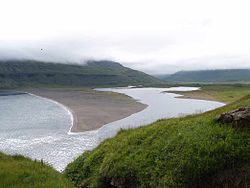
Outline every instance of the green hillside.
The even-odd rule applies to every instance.
[[[0,187],[3,188],[68,188],[73,187],[65,177],[61,174],[52,168],[38,161],[31,161],[31,160],[21,156],[10,156],[0,153]]]
[[[118,63],[110,61],[90,61],[85,65],[74,65],[54,63],[47,63],[35,61],[16,61],[0,61],[0,87],[3,88],[21,87],[36,86],[84,86],[88,87],[113,86],[141,85],[146,85],[159,84],[163,82],[142,72],[138,71],[125,67]]]
[[[0,153],[0,187],[8,188],[51,187],[72,187],[71,183],[76,187],[92,187],[90,188],[109,187],[129,188],[138,187],[182,187],[193,188],[246,187],[250,184],[250,129],[235,129],[230,126],[221,124],[216,120],[221,113],[242,107],[250,107],[250,95],[243,98],[224,107],[208,112],[202,114],[192,115],[185,117],[160,120],[148,126],[135,129],[125,130],[121,130],[117,136],[106,140],[93,150],[84,153],[69,165],[67,167],[63,174],[61,174],[42,162],[38,161],[33,161],[21,156],[10,156]],[[216,88],[220,94],[212,95],[219,98],[223,95],[225,100],[230,100],[231,93],[226,90]],[[238,89],[239,95],[244,95],[245,93]]]
[[[226,125],[220,124],[216,119],[221,113],[241,107],[250,107],[250,94],[242,99],[229,105],[203,114],[193,115],[181,118],[177,118],[160,120],[150,125],[140,128],[128,130],[123,130],[115,137],[102,142],[96,149],[86,152],[66,167],[65,173],[68,177],[76,186],[85,187],[118,187],[122,188],[129,187],[152,187],[156,188],[171,187],[200,187],[204,188],[209,187],[245,187],[250,184],[250,129],[244,130],[238,130]]]
[[[194,82],[192,83],[210,82],[214,83],[215,82],[250,82],[250,69],[227,69],[223,70],[211,70],[191,71],[181,71],[174,74],[168,75],[164,75],[156,76],[159,78],[166,81],[177,83]]]

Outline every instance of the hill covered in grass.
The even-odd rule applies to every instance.
[[[118,63],[110,61],[89,61],[84,65],[51,63],[47,62],[31,61],[25,60],[19,61],[0,61],[0,87],[3,88],[24,87],[43,86],[74,86],[93,87],[116,86],[141,85],[151,85],[160,84],[164,82],[142,72],[138,71],[125,67]]]
[[[227,69],[223,70],[211,70],[191,71],[180,71],[174,74],[168,75],[161,75],[157,77],[159,78],[166,81],[177,83],[182,83],[189,82],[194,83],[209,82],[213,83],[218,82],[250,82],[250,69]]]
[[[10,156],[0,153],[0,187],[3,188],[53,188],[69,188],[73,187],[67,179],[61,174],[52,168],[41,162],[37,161],[33,161],[29,159],[22,156]]]
[[[250,130],[237,130],[228,125],[222,124],[217,121],[218,116],[222,113],[241,107],[250,107],[250,94],[240,100],[218,109],[201,114],[193,115],[181,118],[163,119],[145,127],[134,129],[120,131],[118,135],[101,143],[96,149],[84,153],[67,167],[65,171],[66,176],[73,182],[75,186],[84,187],[118,187],[122,188],[129,187],[188,187],[192,188],[199,187],[245,187],[250,184]]]

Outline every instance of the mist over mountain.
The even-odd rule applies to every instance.
[[[193,0],[185,1],[168,1],[162,0],[156,1],[136,1],[128,0],[123,2],[111,0],[101,2],[96,0],[89,1],[75,0],[74,2],[61,0],[50,1],[46,0],[40,1],[25,0],[16,2],[6,1],[1,2],[0,13],[1,28],[0,33],[0,58],[34,59],[38,61],[59,62],[69,63],[74,62],[80,63],[88,59],[100,60],[105,59],[119,62],[131,68],[151,74],[169,74],[177,71],[184,70],[221,69],[250,68],[250,29],[248,25],[250,13],[248,1],[228,1],[224,0],[198,1]]]
[[[38,86],[80,86],[92,87],[117,86],[142,85],[159,84],[164,82],[158,79],[139,71],[134,70],[126,67],[116,62],[104,60],[100,61],[87,61],[84,65],[74,64],[65,64],[57,63],[45,62],[30,60],[10,60],[4,61],[3,59],[0,63],[0,84],[1,88],[25,87]]]

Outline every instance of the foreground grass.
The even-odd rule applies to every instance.
[[[3,188],[41,188],[39,187],[48,188],[67,188],[74,187],[68,182],[69,181],[53,168],[46,165],[41,162],[36,162],[21,156],[10,156],[0,153],[0,187]]]
[[[77,186],[82,187],[183,187],[221,187],[224,185],[235,187],[245,187],[250,180],[250,133],[249,129],[244,131],[234,129],[229,126],[223,125],[217,122],[216,118],[223,112],[242,107],[250,107],[250,95],[234,103],[207,113],[179,118],[160,120],[151,125],[133,130],[123,130],[115,137],[102,142],[97,148],[92,151],[86,152],[69,165],[65,171],[66,176]],[[229,94],[231,92],[221,88],[221,92]],[[217,93],[218,97],[225,94]],[[223,98],[228,101],[228,97]]]
[[[180,98],[189,98],[198,99],[213,100],[228,103],[238,100],[243,97],[249,94],[250,94],[250,85],[201,85],[201,90],[191,91],[179,91],[177,92],[173,91],[173,93],[184,95],[184,96]]]

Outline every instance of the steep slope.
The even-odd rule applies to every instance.
[[[242,131],[219,123],[216,119],[221,113],[241,107],[250,107],[250,95],[239,101],[207,113],[179,118],[160,120],[148,126],[136,129],[127,130],[123,130],[115,137],[102,142],[97,148],[92,151],[86,152],[69,165],[66,169],[65,173],[76,186],[85,187],[118,187],[122,188],[131,187],[152,187],[156,188],[169,187],[188,187],[192,188],[199,187],[247,187],[250,183],[250,129]]]
[[[160,78],[166,81],[175,82],[175,83],[182,82],[235,82],[250,81],[250,69],[229,69],[225,70],[211,70],[191,71],[181,71],[171,75],[161,75],[157,77]]]
[[[3,88],[19,87],[28,86],[85,86],[89,87],[104,86],[116,86],[139,85],[143,85],[158,84],[163,82],[153,77],[141,72],[125,67],[118,63],[110,61],[90,61],[85,65],[74,65],[54,63],[47,63],[35,61],[0,61],[0,87]]]

